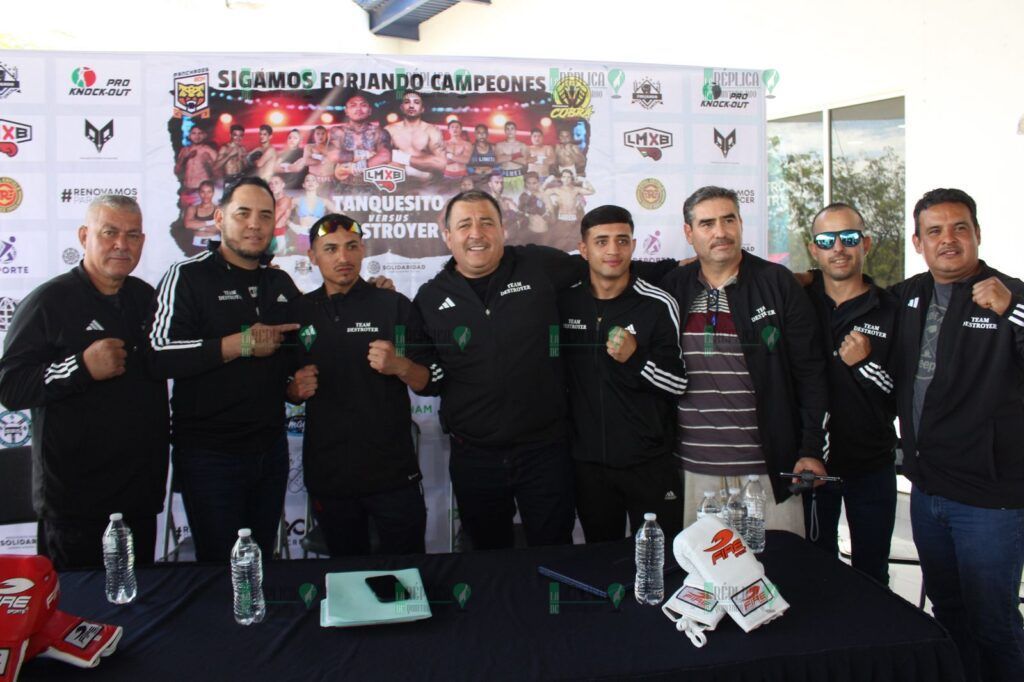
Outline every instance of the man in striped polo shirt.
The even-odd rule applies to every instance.
[[[804,534],[803,509],[799,499],[791,498],[787,480],[776,476],[780,472],[812,471],[824,475],[827,456],[827,389],[824,377],[824,363],[814,313],[809,300],[786,268],[766,261],[742,250],[742,221],[735,191],[710,185],[697,190],[684,203],[685,236],[695,250],[698,261],[674,270],[660,284],[677,298],[682,316],[682,346],[689,379],[687,393],[679,400],[676,452],[684,472],[685,526],[695,520],[697,505],[704,491],[740,486],[747,475],[760,474],[764,488],[772,491],[766,510],[766,527]]]

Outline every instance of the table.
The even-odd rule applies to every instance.
[[[178,564],[160,565],[138,571],[140,598],[124,608],[105,603],[102,572],[71,572],[62,576],[61,610],[125,626],[125,635],[116,653],[93,670],[79,670],[54,661],[32,660],[23,667],[22,680],[199,680],[456,679],[479,680],[623,677],[700,680],[796,680],[962,681],[957,651],[945,631],[925,613],[793,534],[769,531],[762,563],[792,607],[782,618],[746,635],[726,617],[702,649],[695,649],[657,608],[640,606],[629,593],[618,607],[563,586],[556,614],[551,612],[549,580],[536,573],[537,565],[571,557],[584,550],[579,546],[453,554],[266,562],[267,621],[246,628],[233,621],[228,560],[222,565]],[[419,622],[353,629],[323,629],[317,624],[325,573],[344,570],[393,569],[418,566],[432,604],[433,618]],[[299,586],[313,582],[320,590],[311,610],[299,598]],[[453,598],[452,588],[462,582],[473,590],[463,609]],[[666,578],[667,593],[679,587],[684,575],[679,571]],[[610,542],[608,552],[623,549]]]

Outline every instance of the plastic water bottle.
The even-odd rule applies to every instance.
[[[700,504],[697,513],[698,519],[708,516],[719,516],[721,513],[721,503],[717,493],[711,490],[705,490],[703,494],[704,498]]]
[[[743,537],[748,547],[755,553],[762,553],[765,548],[765,521],[766,493],[757,475],[750,475],[747,482],[744,486],[742,494],[742,500],[746,510],[746,529]]]
[[[729,495],[727,501],[721,513],[721,518],[723,522],[730,526],[742,536],[745,530],[747,512],[742,500],[740,487],[731,487],[728,489]]]
[[[662,530],[656,521],[656,513],[644,513],[645,522],[636,534],[636,548],[635,552],[636,570],[634,593],[637,600],[640,604],[657,605],[664,600],[664,577],[663,573],[665,552],[665,538]]]
[[[262,587],[263,572],[260,548],[251,537],[251,530],[247,528],[238,530],[238,538],[231,552],[231,568],[233,592],[234,613],[235,621],[242,625],[248,625],[261,622],[264,618],[266,609]]]
[[[104,562],[106,575],[106,595],[109,602],[116,604],[128,604],[137,597],[137,583],[134,568],[134,549],[132,532],[124,522],[122,513],[113,513],[109,517],[110,521],[103,535],[102,541]]]

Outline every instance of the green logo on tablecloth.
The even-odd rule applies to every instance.
[[[299,595],[308,610],[312,607],[318,594],[318,589],[313,583],[304,583],[299,588]]]
[[[625,594],[625,589],[623,585],[619,583],[611,583],[608,588],[607,593],[615,609],[618,609],[621,602]]]
[[[465,583],[457,583],[453,589],[453,594],[458,604],[460,609],[464,609],[466,604],[472,593],[470,586]]]

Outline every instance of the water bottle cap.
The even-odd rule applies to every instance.
[[[747,480],[750,481],[755,481],[759,480],[759,476],[754,474],[752,474],[747,476]]]
[[[238,530],[238,538],[247,538],[251,536],[252,531],[248,528],[243,528]]]
[[[706,498],[710,498],[715,496],[717,494],[713,491],[709,490],[705,490],[702,495]]]
[[[113,522],[119,521],[123,520],[123,514],[121,513],[111,513],[109,517],[109,520]]]
[[[731,487],[728,489],[730,495],[738,494],[740,492],[740,488],[736,487]]]
[[[645,521],[655,521],[657,517],[656,513],[651,513],[649,512],[644,514],[644,517]]]

